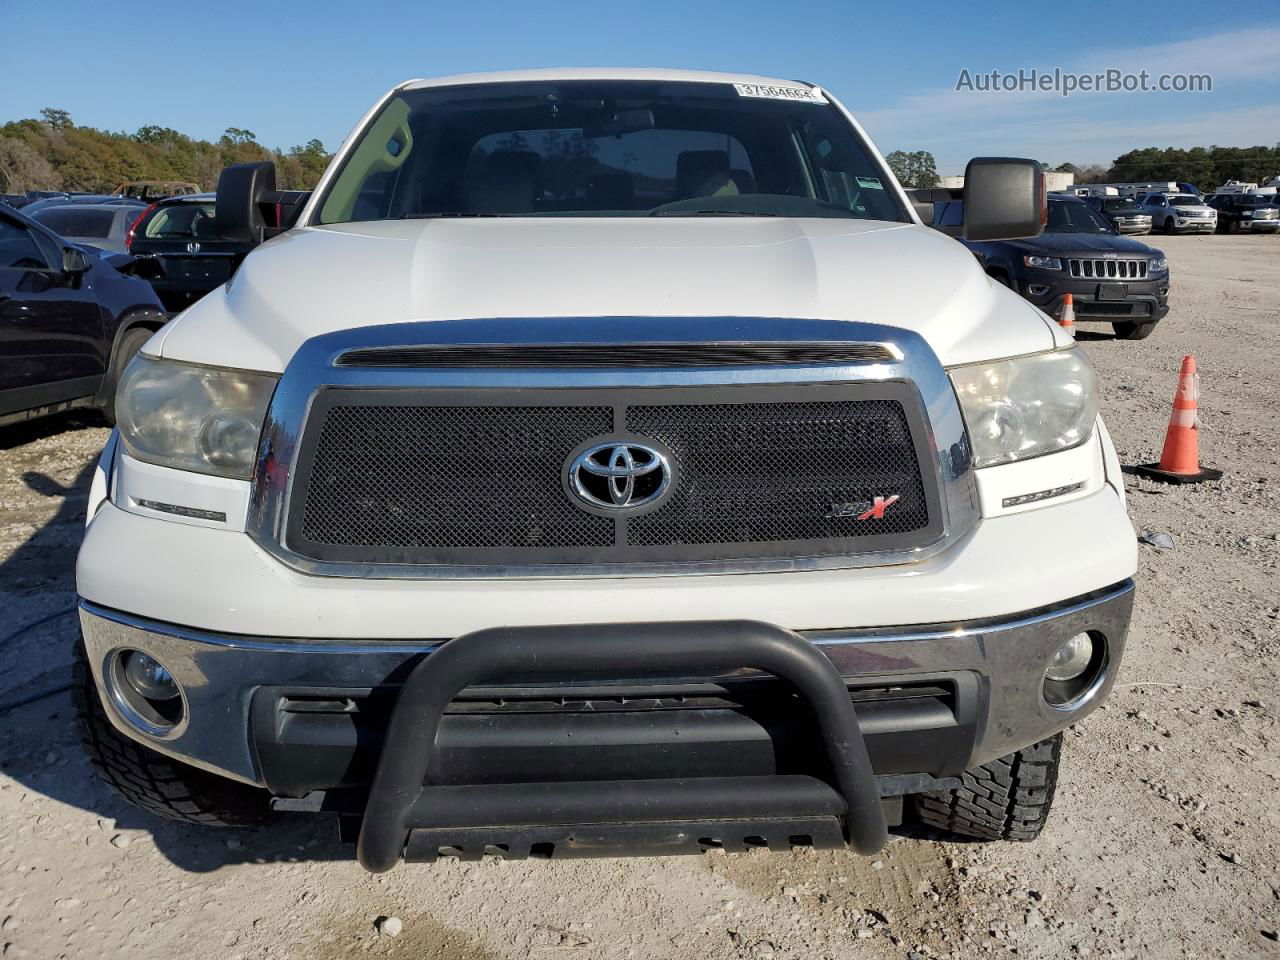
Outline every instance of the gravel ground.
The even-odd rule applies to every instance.
[[[0,431],[0,841],[0,956],[8,958],[335,958],[357,956],[475,960],[535,956],[740,958],[931,957],[1280,957],[1279,677],[1280,485],[1275,406],[1280,398],[1280,237],[1156,237],[1174,265],[1174,310],[1147,342],[1121,342],[1080,327],[1105,387],[1104,411],[1125,465],[1157,458],[1182,354],[1196,353],[1202,376],[1202,457],[1226,473],[1220,482],[1176,489],[1129,477],[1129,505],[1135,528],[1169,533],[1173,551],[1143,546],[1136,617],[1118,688],[1108,705],[1067,735],[1063,779],[1049,829],[1032,844],[960,844],[902,835],[875,861],[828,853],[635,860],[418,865],[375,878],[363,873],[325,825],[286,820],[260,833],[200,831],[153,820],[120,803],[94,781],[73,734],[67,667],[75,635],[73,561],[79,540],[90,466],[107,433],[93,418],[68,416]]]

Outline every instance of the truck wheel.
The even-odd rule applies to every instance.
[[[103,383],[100,408],[103,415],[113,426],[116,422],[115,409],[115,395],[121,377],[125,368],[141,348],[153,335],[155,331],[149,328],[135,328],[127,331],[122,335],[112,361],[112,365]]]
[[[1116,339],[1135,340],[1146,339],[1155,330],[1156,322],[1129,322],[1116,322],[1112,324]]]
[[[1039,835],[1048,817],[1055,791],[1060,760],[1061,739],[1058,735],[964,773],[961,788],[939,793],[914,796],[916,814],[923,823],[959,835],[987,840],[1031,841]]]
[[[261,825],[270,817],[267,792],[181,764],[145,747],[117,731],[107,716],[86,660],[82,642],[77,642],[73,673],[73,696],[83,744],[99,777],[126,801],[150,813],[169,819],[207,826],[238,827]]]

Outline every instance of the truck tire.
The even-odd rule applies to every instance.
[[[160,817],[204,826],[227,827],[257,826],[266,822],[270,815],[267,792],[213,775],[173,760],[147,748],[117,731],[107,716],[86,660],[82,642],[77,641],[73,670],[73,697],[83,743],[98,776],[116,793],[133,805]]]
[[[1164,224],[1164,230],[1166,234],[1173,235],[1176,231],[1174,218],[1170,217],[1166,217]]]
[[[154,334],[156,330],[146,327],[136,327],[128,330],[121,336],[113,357],[111,365],[102,387],[100,409],[105,419],[112,425],[116,424],[115,405],[115,394],[124,369],[140,349]]]
[[[917,816],[925,824],[962,836],[987,840],[1031,841],[1039,835],[1047,819],[1056,789],[1061,749],[1061,733],[962,774],[960,788],[939,793],[916,795],[914,799]]]
[[[1124,321],[1112,323],[1113,330],[1117,339],[1134,340],[1146,339],[1154,330],[1157,324],[1153,321],[1143,322]]]

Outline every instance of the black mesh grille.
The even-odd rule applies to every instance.
[[[302,517],[302,537],[316,544],[373,547],[534,550],[552,547],[607,547],[613,543],[614,522],[578,509],[562,491],[561,472],[567,456],[585,436],[610,432],[613,421],[610,407],[350,405],[330,408],[319,435]]]
[[[291,494],[286,542],[293,551],[322,561],[381,564],[506,564],[655,563],[828,555],[907,549],[934,542],[942,533],[937,488],[922,478],[916,431],[924,431],[915,391],[902,383],[792,387],[583,390],[563,395],[563,405],[528,405],[525,391],[497,391],[472,407],[476,392],[447,391],[425,404],[423,390],[329,388],[315,402],[303,437]],[[609,438],[652,444],[670,458],[671,490],[654,507],[610,515],[585,507],[565,485],[565,472],[573,455]]]
[[[844,539],[861,536],[908,533],[926,526],[930,520],[909,426],[899,402],[877,401],[723,404],[691,406],[635,406],[626,411],[628,430],[666,445],[674,454],[675,489],[663,507],[629,520],[628,543],[636,546]],[[896,496],[900,498],[875,519],[857,520],[880,498]]]

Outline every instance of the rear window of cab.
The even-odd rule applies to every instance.
[[[211,202],[206,204],[182,203],[159,207],[146,222],[143,227],[142,235],[149,239],[181,239],[216,236],[215,221],[215,205]]]

